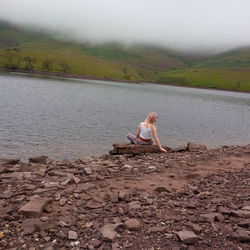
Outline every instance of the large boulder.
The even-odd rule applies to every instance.
[[[197,144],[190,142],[188,142],[187,145],[187,149],[190,151],[198,151],[207,150],[207,149],[206,145]]]
[[[131,154],[135,155],[143,153],[158,153],[162,152],[158,146],[156,145],[146,145],[128,144],[113,144],[114,149],[110,151],[110,154],[114,155]],[[168,151],[171,151],[171,149],[165,146],[162,147]]]

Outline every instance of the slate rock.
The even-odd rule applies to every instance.
[[[100,229],[101,236],[104,241],[112,241],[116,238],[117,234],[117,232],[115,232],[114,227],[115,229],[115,224],[106,224],[101,228]]]
[[[46,160],[49,158],[46,156],[37,156],[39,157],[35,157],[29,158],[29,162],[32,163],[46,163]]]
[[[68,239],[71,240],[75,240],[79,237],[78,236],[77,232],[70,230],[68,233]]]
[[[0,165],[13,165],[21,163],[20,162],[20,158],[13,158],[9,159],[3,158],[1,159],[0,160]]]
[[[32,197],[31,197],[30,201],[19,209],[19,213],[23,214],[30,217],[35,217],[40,216],[45,206],[51,202],[52,200],[47,198],[43,198],[37,195],[36,195]]]
[[[250,228],[250,219],[245,219],[238,222],[238,224],[239,226],[243,227]]]
[[[243,218],[250,218],[250,211],[246,210],[233,210],[232,213],[233,215]]]
[[[250,242],[250,237],[248,233],[244,230],[238,229],[238,230],[233,233],[232,232],[231,238],[236,240],[240,242]]]
[[[191,151],[194,151],[207,150],[207,149],[206,145],[197,144],[190,142],[188,142],[187,145],[187,149]]]
[[[197,235],[192,231],[181,231],[177,232],[177,235],[179,238],[183,243],[189,245],[187,244],[192,244],[196,243],[199,239]]]
[[[140,229],[141,225],[140,221],[137,221],[139,220],[132,218],[134,219],[129,219],[125,221],[124,226],[129,230],[133,231],[138,230]]]

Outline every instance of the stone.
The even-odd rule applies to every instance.
[[[161,233],[166,231],[167,227],[163,226],[154,226],[156,227],[151,227],[148,231],[149,234],[154,233]]]
[[[46,188],[55,188],[59,187],[59,182],[47,182],[49,183],[45,183],[44,186]]]
[[[250,211],[246,210],[233,210],[232,213],[233,215],[243,218],[250,218]]]
[[[236,240],[240,242],[250,242],[250,237],[248,233],[245,230],[239,229],[238,230],[232,233],[231,238]]]
[[[135,155],[139,154],[152,153],[158,153],[162,152],[157,145],[147,145],[129,144],[113,144],[114,149],[109,152],[112,155],[116,155],[131,154]],[[171,149],[165,146],[162,147],[168,151],[172,150]]]
[[[112,250],[120,250],[120,246],[118,242],[111,244]]]
[[[80,199],[81,198],[79,193],[74,193],[73,196],[75,199]]]
[[[93,240],[89,241],[89,244],[93,246],[95,248],[96,248],[100,247],[101,243],[101,241],[97,239],[91,239]]]
[[[170,193],[171,191],[167,189],[167,188],[163,186],[160,186],[156,188],[155,187],[154,191],[159,192],[166,192]]]
[[[77,184],[79,184],[81,181],[81,179],[73,175],[73,181]]]
[[[210,223],[214,223],[216,221],[222,221],[220,222],[224,221],[224,217],[219,213],[212,213],[208,214],[204,214],[200,215],[204,220]]]
[[[183,243],[189,245],[187,244],[192,244],[196,243],[199,239],[197,235],[192,231],[181,231],[177,232],[178,239],[179,238]]]
[[[93,172],[91,168],[90,167],[86,167],[85,166],[84,171],[86,175],[90,175],[94,173]]]
[[[124,226],[129,230],[133,231],[138,230],[140,229],[141,225],[140,221],[137,221],[139,220],[132,218],[134,219],[129,219],[125,221]]]
[[[68,233],[68,239],[71,240],[75,240],[79,237],[78,236],[77,232],[70,230]]]
[[[92,157],[83,157],[79,159],[80,163],[85,164],[90,162],[94,160],[93,159]]]
[[[13,158],[9,159],[4,158],[0,159],[0,165],[15,165],[20,163],[20,158]]]
[[[19,209],[19,213],[23,214],[30,217],[35,217],[40,216],[45,206],[51,202],[52,200],[47,198],[43,198],[37,195],[36,195],[32,197],[31,197],[30,201]]]
[[[61,193],[56,193],[54,197],[55,202],[56,201],[59,201],[61,198]]]
[[[46,163],[46,160],[49,158],[46,156],[39,156],[37,157],[29,158],[29,162],[32,163],[43,163],[41,164]]]
[[[113,203],[117,203],[119,200],[118,192],[109,192],[108,197],[109,195],[109,200]]]
[[[141,203],[138,201],[133,201],[129,203],[128,202],[129,209],[136,209],[134,210],[138,209],[141,209]]]
[[[66,198],[62,198],[62,200],[61,198],[59,202],[60,206],[64,206],[67,202],[67,199]]]
[[[222,204],[220,203],[225,202],[228,201],[224,198],[213,198],[211,201],[211,203],[216,204]]]
[[[6,173],[1,175],[1,178],[4,179],[16,179],[21,181],[24,180],[29,180],[33,178],[32,172],[13,172],[11,173]]]
[[[62,239],[66,239],[67,237],[67,236],[64,232],[63,230],[59,230],[57,234],[55,235],[59,238]]]
[[[31,193],[33,194],[37,194],[48,193],[48,192],[57,190],[57,188],[39,188],[35,190]]]
[[[187,149],[190,151],[194,151],[207,150],[207,149],[206,145],[197,144],[190,142],[188,142],[187,145]]]
[[[63,187],[64,186],[68,185],[71,181],[72,179],[71,178],[67,178],[67,179],[60,183]]]
[[[124,191],[119,191],[118,196],[119,200],[127,200],[129,197],[129,193],[128,193]]]
[[[238,222],[238,224],[239,226],[243,227],[250,228],[250,219],[245,219]]]
[[[93,184],[89,183],[87,183],[82,185],[81,184],[81,189],[86,192],[87,191],[94,190],[92,189],[97,189],[97,186]]]
[[[27,219],[23,221],[22,222],[21,226],[24,232],[22,233],[25,235],[33,234],[36,230],[36,229],[35,225],[38,224],[39,224],[39,220],[37,219]]]
[[[202,230],[202,229],[199,225],[191,223],[188,225],[191,227],[192,231],[193,231],[198,234],[200,234]]]
[[[112,241],[116,238],[117,234],[117,231],[116,233],[114,229],[115,225],[116,224],[105,224],[100,230],[101,236],[104,241]]]
[[[250,206],[246,206],[242,207],[242,210],[245,210],[250,211]]]
[[[226,207],[219,206],[217,209],[218,212],[222,214],[229,215],[231,215],[231,210]]]

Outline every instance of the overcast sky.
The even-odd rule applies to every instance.
[[[0,18],[9,21],[23,25],[29,24],[33,26],[52,30],[67,31],[72,38],[84,41],[99,42],[114,41],[121,41],[127,44],[136,42],[155,43],[168,47],[173,47],[186,50],[201,49],[215,51],[222,51],[236,47],[250,45],[250,0],[0,0]]]

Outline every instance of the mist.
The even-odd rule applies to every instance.
[[[69,39],[80,42],[100,43],[111,42],[118,42],[128,46],[136,43],[155,44],[165,47],[190,52],[194,51],[215,53],[238,47],[250,45],[250,17],[249,13],[250,7],[250,0],[244,0],[140,0],[42,0],[0,0],[1,5],[0,12],[0,18],[11,23],[31,27],[34,29],[43,29],[58,35],[63,39]]]

